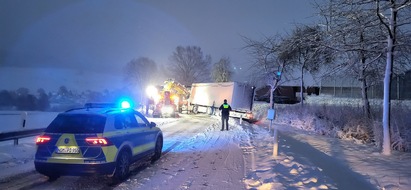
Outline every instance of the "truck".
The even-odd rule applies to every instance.
[[[154,96],[158,97],[158,99],[155,103],[153,111],[153,117],[177,117],[178,113],[182,113],[182,106],[188,97],[189,96],[189,92],[185,86],[173,80],[169,79],[164,82],[164,84],[161,89],[157,92],[155,93],[159,93]]]
[[[255,87],[245,83],[235,82],[222,82],[220,83],[193,83],[191,87],[191,91],[189,99],[190,104],[192,108],[192,113],[207,113],[211,114],[213,111],[219,113],[218,110],[225,98],[230,105],[232,109],[230,113],[230,117],[240,118],[249,120],[253,120],[253,115],[252,110],[254,98]]]

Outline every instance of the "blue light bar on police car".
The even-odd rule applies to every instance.
[[[126,101],[122,101],[121,104],[121,108],[127,109],[132,107],[131,106],[130,102]]]
[[[114,108],[119,107],[114,103],[86,103],[84,107],[87,108]]]

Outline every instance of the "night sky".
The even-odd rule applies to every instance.
[[[1,0],[0,5],[0,21],[2,28],[0,32],[0,89],[16,89],[21,86],[36,89],[40,87],[50,90],[56,90],[59,86],[64,85],[71,89],[85,90],[90,89],[120,88],[122,84],[122,69],[126,63],[135,58],[144,56],[154,60],[157,64],[166,65],[169,57],[178,45],[193,45],[201,47],[204,53],[211,55],[213,64],[223,56],[229,56],[235,72],[234,81],[247,81],[246,71],[251,61],[246,52],[242,49],[245,45],[241,36],[257,39],[279,33],[289,32],[296,23],[311,23],[316,20],[315,13],[310,1],[302,0],[206,0],[202,1],[188,0],[159,1],[155,0],[90,0],[86,1],[72,0],[35,0],[27,1]]]

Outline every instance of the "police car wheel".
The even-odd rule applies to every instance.
[[[151,161],[152,163],[156,161],[160,158],[162,153],[163,141],[162,137],[159,137],[158,139],[157,137],[155,149],[154,151],[155,151]]]
[[[128,152],[124,151],[121,151],[119,155],[116,163],[116,167],[115,171],[114,176],[116,179],[122,180],[128,177],[130,165],[130,155]]]

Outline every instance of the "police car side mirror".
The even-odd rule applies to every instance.
[[[151,128],[156,127],[156,123],[152,122],[150,122],[150,126]]]

